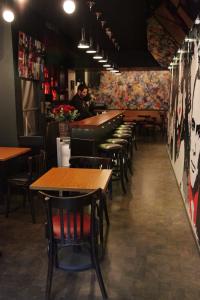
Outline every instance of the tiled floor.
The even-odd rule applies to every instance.
[[[114,185],[113,200],[110,206],[110,214],[111,224],[108,239],[107,255],[102,265],[102,271],[110,299],[123,300],[185,300],[200,300],[200,258],[187,218],[168,157],[165,145],[157,143],[139,144],[138,150],[135,154],[134,175],[129,185],[127,195],[123,195],[119,186]],[[46,242],[44,236],[41,211],[36,225],[32,225],[28,209],[26,211],[20,210],[11,214],[8,220],[0,215],[0,245],[3,255],[0,259],[0,300],[36,300],[44,299],[47,259]],[[87,271],[83,273],[67,274],[61,271],[56,271],[53,283],[52,298],[56,300],[95,299],[102,299],[97,281],[93,271]]]

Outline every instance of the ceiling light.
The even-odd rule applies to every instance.
[[[108,59],[106,58],[105,57],[103,49],[102,52],[102,58],[98,61],[101,63],[107,63]]]
[[[195,24],[198,25],[200,24],[200,19],[198,15],[195,21]]]
[[[66,0],[65,2],[64,0],[63,7],[64,11],[68,14],[72,14],[75,10],[76,6],[74,0]]]
[[[3,18],[5,21],[10,23],[13,22],[13,21],[15,17],[15,16],[12,10],[7,8],[8,9],[3,10],[2,17],[3,15]]]
[[[93,54],[97,52],[94,48],[93,45],[93,41],[91,37],[90,39],[90,45],[88,50],[86,50],[86,53],[91,54]]]
[[[91,54],[97,53],[96,52],[96,50],[95,49],[91,49],[89,48],[86,52],[86,53]]]
[[[185,38],[185,42],[192,42],[196,41],[196,39],[187,37]]]
[[[93,57],[93,59],[98,60],[102,59],[102,56],[100,54],[96,53]]]
[[[89,45],[85,38],[85,32],[84,28],[82,28],[81,35],[81,39],[78,45],[78,48],[81,49],[85,49],[89,48]]]
[[[102,66],[106,68],[111,67],[111,65],[107,63],[108,64],[105,64]]]
[[[91,12],[93,6],[95,5],[95,2],[93,1],[88,1],[88,4]]]
[[[99,49],[99,45],[97,45],[97,51],[95,55],[94,54],[93,59],[98,60],[103,59],[103,57],[100,53]]]

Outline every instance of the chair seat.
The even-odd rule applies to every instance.
[[[16,176],[10,177],[8,179],[8,183],[19,185],[22,184],[22,185],[27,184],[30,182],[30,175],[29,177],[27,173],[21,173],[19,174],[14,175]]]
[[[60,221],[60,217],[59,215],[55,215],[52,219],[54,236],[55,238],[60,239],[61,237],[61,230]],[[86,214],[84,214],[83,221],[84,219],[83,226],[83,234],[86,236],[90,234],[90,228],[91,220],[90,215]],[[70,236],[74,236],[74,217],[71,213],[70,218]],[[79,238],[81,234],[80,232],[81,224],[80,215],[77,215],[77,220],[76,218],[77,224],[77,235]],[[64,221],[64,234],[66,237],[66,239],[68,234],[67,230],[68,218],[69,217],[65,216]]]
[[[8,178],[8,183],[18,185],[30,185],[31,183],[32,182],[37,179],[37,175],[35,174],[34,176],[34,173],[30,179],[30,177],[28,173],[26,172],[22,173],[20,173],[15,175]]]
[[[100,149],[105,150],[119,150],[123,147],[122,146],[118,144],[104,143],[105,144],[101,144],[99,145]]]

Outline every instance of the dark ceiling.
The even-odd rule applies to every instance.
[[[86,66],[94,66],[92,59],[81,50],[76,48],[81,36],[81,28],[85,26],[86,37],[92,36],[94,42],[99,44],[101,49],[103,49],[105,53],[112,61],[117,63],[121,67],[159,67],[159,65],[154,59],[147,49],[147,19],[152,16],[157,8],[164,0],[108,0],[92,0],[95,4],[90,11],[87,0],[76,0],[77,7],[75,13],[72,15],[65,14],[62,8],[63,0],[34,0],[29,2],[27,10],[36,12],[42,16],[48,24],[52,24],[59,31],[63,33],[69,43],[70,48],[74,56],[74,60],[78,61],[78,65]],[[106,28],[113,32],[110,39],[106,33]],[[98,20],[95,13],[101,13]],[[102,28],[102,21],[107,21]]]

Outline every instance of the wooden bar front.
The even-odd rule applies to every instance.
[[[92,156],[97,155],[97,148],[98,144],[105,140],[118,125],[122,122],[123,118],[123,111],[118,110],[114,110],[102,114],[97,116],[92,117],[79,121],[72,122],[70,125],[71,129],[71,156],[78,155],[88,155]]]

